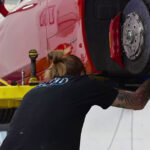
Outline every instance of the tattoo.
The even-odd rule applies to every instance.
[[[150,79],[146,81],[134,92],[132,92],[120,90],[118,95],[116,99],[112,105],[118,107],[120,107],[130,109],[134,109],[136,110],[143,109],[146,104],[150,98]]]
[[[138,93],[142,93],[143,96],[144,94],[144,98],[145,96],[148,100],[150,97],[150,79],[146,81],[135,91]]]
[[[115,106],[121,108],[125,108],[127,107],[120,105],[122,104],[118,104]]]
[[[117,97],[119,100],[123,101],[124,99],[124,95],[121,93],[119,93]]]
[[[135,101],[131,93],[124,91],[125,92],[120,92],[117,97],[118,101],[120,101],[120,104],[117,104],[124,108],[135,106]]]

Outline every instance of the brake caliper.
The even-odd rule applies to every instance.
[[[122,62],[122,57],[121,46],[120,35],[121,31],[120,33],[121,24],[120,21],[121,15],[120,13],[111,21],[109,31],[109,38],[110,50],[111,56],[110,56],[112,60],[113,60],[123,68],[124,68],[124,66]]]

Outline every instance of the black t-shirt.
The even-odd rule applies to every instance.
[[[0,150],[79,150],[81,132],[85,117],[90,108],[94,105],[98,105],[104,109],[108,108],[113,102],[118,92],[117,90],[113,88],[108,86],[102,82],[98,81],[94,79],[91,79],[86,76],[80,76],[76,77],[70,76],[66,76],[60,77],[54,79],[48,83],[43,83],[36,87],[26,94],[20,106],[17,110],[12,120],[8,134],[1,147]]]

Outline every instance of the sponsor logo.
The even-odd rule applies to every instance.
[[[41,87],[52,86],[57,86],[66,84],[69,80],[67,77],[62,78],[56,77],[58,78],[55,78],[48,83],[42,83],[37,86],[37,87]]]

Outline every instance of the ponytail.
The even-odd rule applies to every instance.
[[[46,71],[44,75],[44,78],[49,80],[54,78],[58,76],[62,76],[66,74],[66,68],[63,62],[63,60],[64,54],[62,50],[54,50],[56,51],[52,51],[48,53],[48,59],[51,60],[51,64],[50,65]]]
[[[63,51],[61,50],[54,50],[56,51],[52,51],[48,53],[48,59],[53,61],[53,63],[55,63],[56,65],[56,63],[61,61],[64,55]]]
[[[73,55],[66,56],[64,55],[64,51],[60,50],[54,50],[56,51],[52,51],[48,53],[48,58],[51,62],[50,66],[49,66],[44,75],[45,79],[49,79],[47,80],[53,79],[53,78],[62,76],[67,75],[81,75],[81,73],[87,74],[86,73],[85,68],[83,64],[78,57],[77,57]]]

